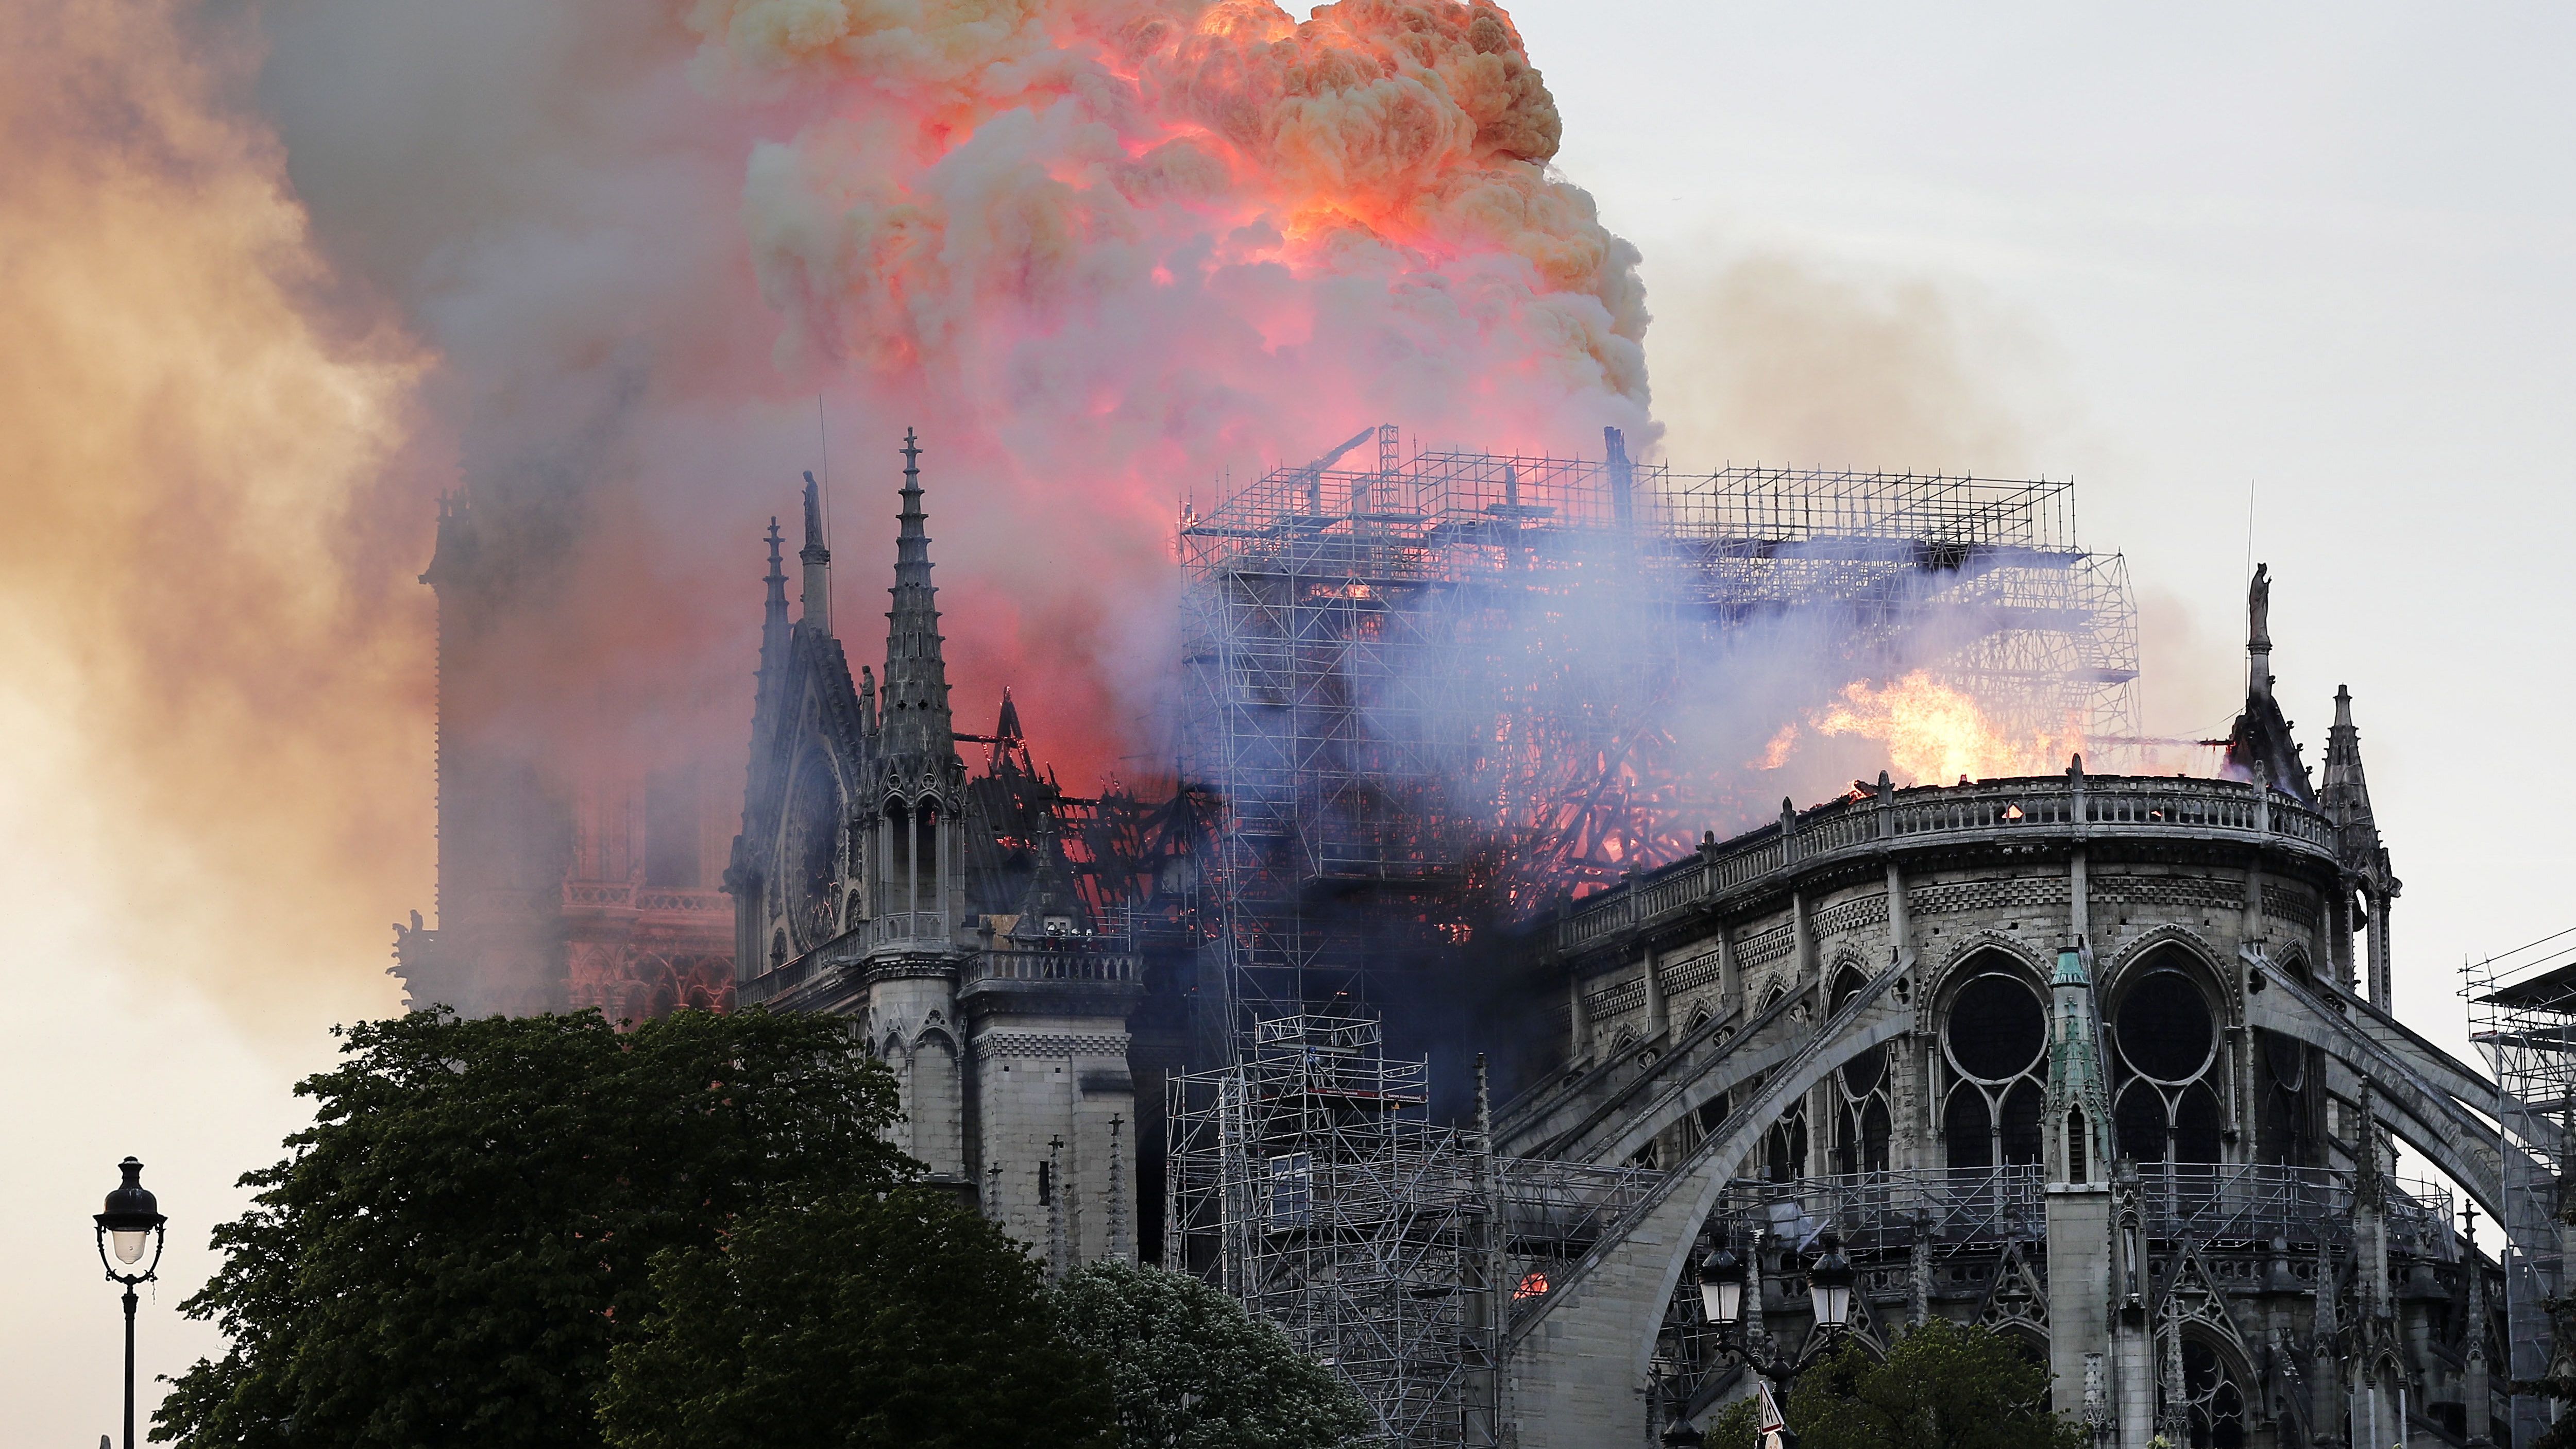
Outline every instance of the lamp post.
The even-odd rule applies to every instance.
[[[1829,1227],[1818,1241],[1819,1252],[1809,1266],[1807,1276],[1815,1328],[1797,1355],[1784,1358],[1756,1349],[1739,1331],[1744,1322],[1749,1265],[1722,1240],[1699,1264],[1700,1298],[1708,1323],[1717,1330],[1719,1352],[1786,1389],[1847,1324],[1855,1272],[1840,1249],[1838,1236]]]
[[[154,1280],[165,1239],[165,1217],[157,1211],[155,1196],[138,1181],[143,1164],[129,1154],[120,1164],[122,1183],[105,1197],[104,1210],[94,1216],[100,1259],[110,1281],[122,1284],[125,1331],[124,1429],[123,1449],[134,1449],[135,1326],[138,1302],[136,1285]],[[152,1256],[140,1273],[120,1271],[119,1264],[129,1269],[143,1259],[147,1246]]]

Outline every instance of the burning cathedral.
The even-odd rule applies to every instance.
[[[1416,451],[1371,428],[1311,464],[1276,470],[1178,530],[1185,581],[1180,780],[1165,799],[1071,794],[1035,762],[1007,697],[989,734],[962,732],[946,678],[919,450],[906,438],[884,654],[852,671],[830,609],[832,554],[808,480],[796,612],[772,525],[746,790],[720,883],[727,915],[628,912],[723,969],[721,988],[661,1001],[836,1013],[900,1083],[905,1148],[1058,1271],[1102,1257],[1156,1261],[1218,1281],[1358,1387],[1389,1444],[1571,1446],[1676,1444],[1756,1380],[1847,1338],[1874,1352],[1932,1317],[1990,1325],[2049,1368],[2055,1405],[2108,1445],[2527,1444],[2543,1423],[2510,1383],[2547,1365],[2538,1298],[2554,1287],[2558,1229],[2512,1191],[2546,1173],[2496,1129],[2499,1087],[2392,1015],[2394,873],[2374,821],[2348,694],[2312,771],[2271,687],[2267,578],[2251,585],[2245,706],[2201,773],[2150,772],[2126,706],[2136,647],[2121,563],[2077,546],[2065,484],[1747,469],[1687,478],[1630,458],[1613,432],[1599,461]],[[1900,787],[1885,773],[1722,840],[1704,821],[1745,818],[1741,769],[1694,755],[1692,681],[1769,636],[1853,679],[1914,667],[2047,757],[1989,777]],[[450,887],[443,856],[440,928],[407,931],[400,965],[420,1002],[478,970],[477,939],[529,954],[565,1000],[578,931],[512,935]],[[2444,1181],[2401,1176],[2401,1141]]]

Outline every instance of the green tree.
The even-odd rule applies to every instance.
[[[1802,1374],[1783,1411],[1802,1449],[2082,1449],[2091,1439],[2078,1422],[2050,1411],[2047,1369],[2029,1361],[2011,1340],[1989,1329],[1935,1319],[1898,1336],[1883,1364],[1848,1340],[1833,1355]],[[1721,1413],[1707,1428],[1711,1449],[1749,1449],[1757,1443],[1754,1408],[1746,1400]]]
[[[652,1281],[660,1306],[610,1352],[612,1371],[600,1405],[607,1441],[617,1449],[773,1449],[786,1444],[858,1449],[963,1449],[965,1445],[1108,1449],[1117,1444],[1115,1408],[1099,1363],[1056,1332],[1056,1305],[1026,1251],[952,1197],[909,1186],[882,1196],[856,1194],[773,1207],[745,1221],[719,1244],[667,1249],[653,1258]]]
[[[780,1199],[893,1188],[919,1171],[880,1137],[897,1112],[885,1069],[850,1051],[843,1022],[754,1011],[724,1016],[689,1011],[621,1033],[594,1013],[470,1021],[430,1011],[349,1028],[341,1065],[296,1087],[316,1102],[315,1125],[287,1139],[288,1158],[241,1180],[257,1191],[252,1209],[213,1234],[226,1265],[182,1310],[220,1323],[232,1348],[180,1375],[151,1435],[189,1445],[286,1446],[578,1446],[600,1443],[595,1397],[606,1380],[610,1350],[655,1304],[646,1264],[657,1251],[711,1245],[737,1217]]]
[[[1345,1383],[1294,1347],[1282,1331],[1194,1276],[1104,1261],[1069,1274],[1056,1290],[1060,1321],[1070,1340],[1106,1360],[1125,1449],[1332,1449],[1371,1428],[1371,1415]]]

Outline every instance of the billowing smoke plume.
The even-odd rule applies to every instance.
[[[468,494],[498,545],[508,619],[483,679],[442,679],[450,739],[481,738],[535,759],[556,791],[587,769],[631,772],[696,758],[718,811],[738,787],[762,525],[825,454],[816,413],[827,419],[842,634],[862,661],[888,557],[894,439],[921,427],[959,706],[970,722],[1014,684],[1035,740],[1078,789],[1110,770],[1151,775],[1170,758],[1152,723],[1170,659],[1174,495],[1316,453],[1367,422],[1395,420],[1422,443],[1593,454],[1605,422],[1650,452],[1636,256],[1547,165],[1560,123],[1507,15],[1488,5],[1345,3],[1300,24],[1270,4],[559,3],[304,3],[255,13],[265,31],[176,32],[170,7],[98,0],[14,51],[29,78],[8,96],[13,134],[73,142],[13,171],[13,257],[31,257],[9,387],[27,645],[106,721],[71,741],[104,819],[185,820],[195,878],[131,857],[118,868],[162,922],[250,919],[243,943],[311,908],[332,924],[224,969],[246,988],[299,962],[380,961],[384,921],[428,900],[428,559],[436,494]],[[1728,722],[1728,759],[1755,755],[1778,720]]]
[[[10,849],[0,940],[31,974],[119,973],[219,990],[246,1014],[381,1011],[395,998],[379,976],[391,888],[421,878],[429,853],[426,777],[429,618],[412,541],[386,523],[425,508],[434,485],[403,451],[430,358],[381,312],[345,303],[287,184],[276,136],[237,104],[254,52],[238,29],[185,26],[186,7],[143,0],[69,0],[0,12],[0,145],[8,158],[7,204],[0,207],[0,510],[0,832]]]
[[[1563,453],[1597,442],[1604,423],[1645,429],[1644,316],[1634,250],[1603,229],[1586,194],[1545,171],[1561,129],[1554,103],[1502,9],[1447,0],[1344,0],[1300,23],[1266,0],[1158,4],[1131,0],[941,0],[908,6],[705,0],[691,12],[702,83],[801,117],[793,137],[752,153],[743,210],[762,293],[783,314],[782,369],[865,397],[874,416],[920,420],[932,451],[932,508],[972,518],[942,541],[966,680],[1020,685],[1052,747],[1086,756],[1136,748],[1134,668],[1161,668],[1149,640],[1169,626],[1169,522],[1180,491],[1216,487],[1219,474],[1312,455],[1356,426],[1391,419],[1430,439]],[[1093,720],[1112,725],[1111,739],[1082,739]]]

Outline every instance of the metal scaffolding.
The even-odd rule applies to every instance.
[[[2576,927],[2514,950],[2466,965],[2466,988],[2471,1036],[2497,1076],[2500,1093],[2497,1117],[2506,1231],[2501,1247],[2510,1348],[2509,1381],[2522,1384],[2545,1376],[2556,1349],[2548,1300],[2566,1288],[2561,1183],[2570,1165],[2571,1101],[2576,1101]],[[2550,1424],[2551,1405],[2539,1396],[2514,1393],[2510,1444],[2528,1444]]]
[[[1427,1062],[1388,1056],[1376,1021],[1309,1014],[1260,1021],[1241,1044],[1234,1065],[1169,1080],[1165,1264],[1210,1277],[1352,1385],[1375,1416],[1377,1444],[1478,1449],[1499,1443],[1497,1362],[1511,1304],[1545,1294],[1546,1281],[1645,1196],[1657,1173],[1493,1156],[1483,1132],[1436,1127],[1427,1116]]]
[[[1453,945],[1481,921],[1509,920],[1683,853],[1736,802],[1737,772],[1674,737],[1693,690],[1726,685],[1728,649],[1764,645],[1855,681],[1919,669],[1971,695],[2008,734],[2134,738],[2135,619],[2123,560],[2080,550],[2069,483],[1741,467],[1698,476],[1629,460],[1614,432],[1604,461],[1425,451],[1405,460],[1394,426],[1364,431],[1313,465],[1272,470],[1179,529],[1185,575],[1183,776],[1217,801],[1208,901],[1217,916],[1203,1046],[1219,1050],[1256,1018],[1372,1004],[1369,970]],[[1373,440],[1374,467],[1339,466]]]

